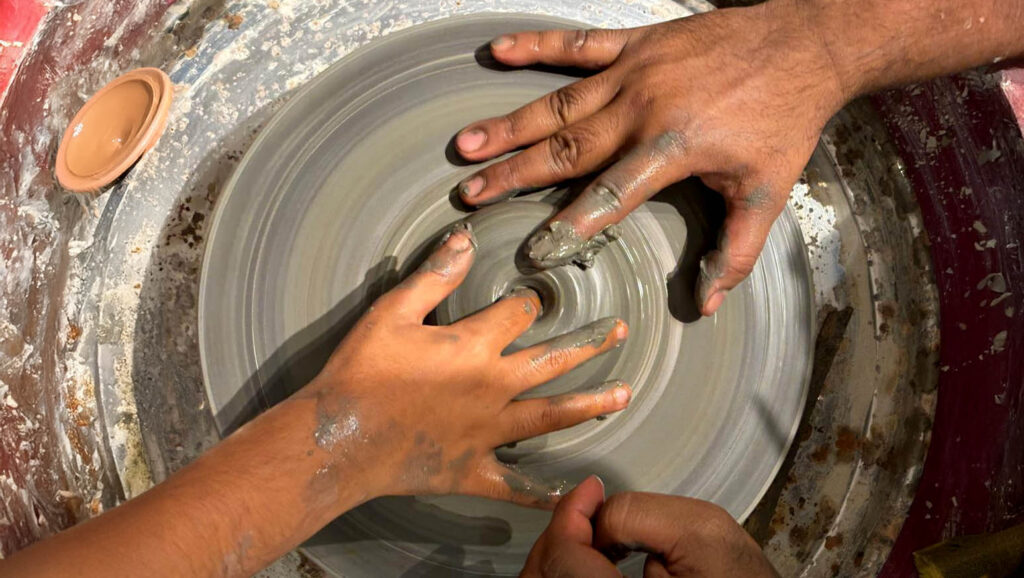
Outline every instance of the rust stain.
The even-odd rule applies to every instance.
[[[244,18],[241,14],[237,13],[233,13],[225,15],[224,19],[227,23],[228,29],[235,30],[239,28],[243,22]]]
[[[70,342],[74,342],[81,336],[82,332],[82,328],[74,323],[69,323],[67,340]]]
[[[827,460],[829,452],[829,447],[826,445],[821,445],[814,450],[809,456],[812,461],[816,463],[823,463]]]
[[[824,545],[827,550],[833,550],[837,548],[842,545],[843,541],[843,534],[835,534],[837,535],[827,536],[825,539]]]
[[[837,433],[836,439],[834,443],[836,451],[837,459],[841,462],[847,463],[852,461],[861,447],[861,441],[857,433],[847,426],[842,426]]]

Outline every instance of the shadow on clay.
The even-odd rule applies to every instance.
[[[444,565],[453,566],[463,569],[466,573],[495,574],[495,568],[489,561],[483,561],[469,565],[465,565],[466,553],[464,548],[448,545],[442,545],[433,552],[422,561],[402,574],[399,578],[439,578],[451,576],[451,568]]]
[[[280,402],[303,387],[318,374],[340,342],[377,297],[396,285],[399,281],[395,257],[389,256],[369,269],[360,285],[337,303],[330,311],[290,338],[270,356],[258,371],[253,374],[225,407],[222,414],[238,416],[226,427],[225,436],[253,418],[264,410]],[[265,368],[272,368],[269,377]]]
[[[675,270],[667,277],[667,290],[669,311],[675,319],[685,323],[695,322],[702,318],[697,306],[695,292],[702,257],[716,247],[718,235],[725,218],[725,203],[721,195],[707,187],[698,178],[691,178],[666,188],[651,198],[650,202],[661,202],[672,206],[684,220],[686,227],[686,240],[682,255]]]
[[[584,69],[572,67],[557,67],[545,65],[534,65],[522,67],[515,67],[506,65],[496,60],[493,56],[490,47],[490,43],[485,43],[474,50],[474,57],[478,65],[486,69],[501,72],[508,72],[520,70],[526,70],[543,72],[578,78],[583,78],[595,74],[595,72]]]

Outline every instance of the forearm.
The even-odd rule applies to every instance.
[[[327,388],[316,381],[300,393],[246,425],[189,466],[141,496],[90,521],[44,541],[12,557],[0,573],[14,575],[105,576],[141,574],[179,576],[250,575],[300,543],[338,515],[367,499],[366,482],[357,464],[337,459],[338,449],[318,444],[318,431],[323,435]],[[339,416],[326,416],[333,424]]]
[[[770,0],[769,4],[780,10],[794,9],[800,14],[807,32],[818,35],[846,97],[851,98],[880,89],[923,80],[1021,56],[1024,52],[1024,36],[1019,31],[1024,24],[1024,0]]]

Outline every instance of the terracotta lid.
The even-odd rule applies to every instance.
[[[59,181],[65,188],[78,192],[96,191],[111,183],[129,168],[147,151],[154,146],[166,126],[173,88],[168,76],[157,68],[141,68],[122,75],[109,83],[90,98],[72,120],[63,136],[57,155],[55,172]]]

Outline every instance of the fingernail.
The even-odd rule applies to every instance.
[[[620,319],[616,319],[616,324],[613,335],[617,342],[616,347],[620,346],[621,344],[625,342],[628,336],[629,331],[628,326],[625,322]]]
[[[456,138],[456,145],[462,152],[473,152],[481,148],[487,139],[487,135],[483,130],[477,129],[470,129],[459,134]]]
[[[485,186],[485,180],[481,175],[476,175],[460,183],[459,188],[459,195],[465,199],[471,199],[479,194]]]
[[[536,308],[538,317],[542,313],[541,308],[542,308],[539,294],[531,288],[524,286],[518,286],[507,292],[504,297],[509,298],[525,298],[529,300],[526,310],[527,313],[533,313],[532,308]]]
[[[455,250],[461,252],[472,249],[477,247],[475,236],[472,229],[472,225],[466,221],[460,221],[452,226],[449,231],[445,233],[441,240],[440,245],[444,246],[446,245]]]
[[[506,50],[514,46],[515,42],[515,37],[508,35],[502,35],[492,40],[490,44],[492,49],[501,50]]]
[[[710,296],[704,304],[703,309],[703,314],[707,316],[714,314],[723,302],[728,292],[727,290],[719,290]]]
[[[606,491],[606,486],[603,480],[600,476],[596,474],[592,474],[591,477],[595,479],[600,485],[602,490],[602,495],[605,495]]]
[[[709,253],[703,257],[700,262],[700,270],[695,295],[698,307],[703,309],[709,300],[717,291],[715,288],[715,283],[722,275],[722,268],[720,264],[720,252],[716,250]]]
[[[629,402],[631,395],[631,393],[628,387],[624,385],[615,388],[612,393],[613,397],[617,405],[621,407],[625,406]]]

